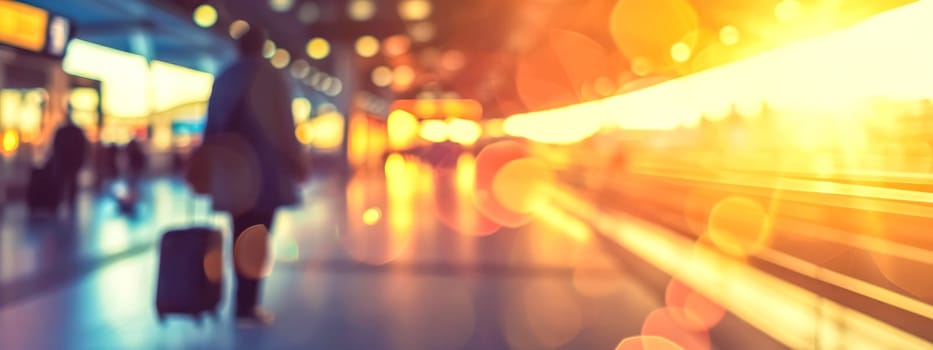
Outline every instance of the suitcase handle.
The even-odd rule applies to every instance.
[[[189,200],[188,211],[188,220],[192,226],[198,224],[197,216],[198,218],[198,207],[199,197],[196,193],[192,193],[191,199]],[[209,201],[202,201],[205,202],[203,212],[203,216],[204,222],[202,223],[208,226],[213,226],[211,214],[211,207]]]

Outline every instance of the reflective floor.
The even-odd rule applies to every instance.
[[[164,178],[150,180],[135,217],[128,218],[117,211],[112,196],[86,193],[73,226],[65,219],[29,220],[23,208],[11,207],[4,214],[0,259],[4,296],[0,314],[0,338],[8,349],[145,349],[149,348],[340,349],[613,349],[624,338],[641,335],[646,317],[664,304],[664,289],[670,277],[648,273],[585,230],[560,223],[567,220],[536,220],[516,230],[489,224],[468,204],[475,166],[470,155],[460,156],[455,166],[440,171],[412,157],[390,156],[386,165],[358,172],[347,181],[320,173],[305,186],[303,205],[279,211],[273,226],[275,265],[264,287],[263,304],[278,316],[274,325],[262,328],[240,328],[231,321],[227,305],[219,318],[199,324],[186,318],[170,318],[160,325],[153,312],[157,251],[155,243],[162,231],[204,218],[191,214],[190,196],[180,181]],[[707,336],[709,348],[780,348],[775,342],[728,314]],[[227,218],[217,214],[211,220],[229,236]]]

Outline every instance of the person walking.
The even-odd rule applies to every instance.
[[[258,307],[263,269],[251,265],[259,261],[266,264],[269,231],[277,208],[297,203],[298,197],[297,185],[308,175],[302,148],[295,135],[295,127],[290,110],[291,93],[284,77],[262,57],[262,48],[266,38],[262,30],[254,27],[237,40],[240,57],[216,77],[209,102],[203,144],[193,158],[191,167],[203,169],[200,180],[189,178],[197,191],[205,192],[211,197],[214,209],[230,213],[233,222],[234,250],[233,254],[236,274],[236,286],[235,315],[239,322],[267,324],[274,319],[270,313]]]
[[[52,147],[52,155],[50,161],[54,175],[60,182],[58,187],[61,195],[68,209],[69,215],[73,213],[77,206],[77,197],[80,191],[78,176],[87,156],[88,142],[82,129],[73,123],[69,107],[69,112],[66,116],[64,125],[57,130],[54,136]]]

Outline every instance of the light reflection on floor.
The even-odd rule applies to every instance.
[[[471,156],[462,156],[448,178],[413,157],[390,157],[387,167],[355,173],[342,191],[340,179],[320,175],[305,187],[303,205],[279,211],[273,226],[273,246],[277,249],[275,270],[265,286],[265,303],[279,318],[270,328],[242,329],[232,327],[226,305],[220,321],[211,321],[200,327],[185,319],[171,319],[160,327],[152,312],[156,251],[150,250],[108,266],[67,287],[0,309],[0,334],[4,347],[33,349],[56,348],[231,348],[324,349],[538,349],[542,348],[611,349],[624,338],[639,335],[646,315],[663,304],[663,288],[657,292],[618,268],[618,262],[592,240],[580,239],[547,221],[538,221],[519,229],[500,228],[477,234],[477,223],[483,218],[472,205]],[[177,184],[152,187],[153,202],[148,204],[158,213],[178,202],[161,195],[179,190]],[[132,241],[154,240],[160,228],[130,232]],[[364,221],[364,213],[377,207],[381,215]],[[722,334],[732,334],[735,322],[723,326]],[[166,219],[169,228],[182,221],[175,217]],[[219,227],[227,228],[224,217],[216,217]]]

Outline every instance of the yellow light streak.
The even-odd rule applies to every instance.
[[[742,262],[694,244],[690,239],[673,233],[637,218],[621,213],[606,215],[589,206],[564,209],[592,224],[602,232],[637,255],[656,266],[727,309],[734,314],[791,348],[810,348],[820,339],[832,339],[840,348],[859,347],[896,349],[903,348],[930,348],[933,344],[857,311],[825,299],[821,296],[762,272]],[[840,282],[832,272],[802,261],[794,261],[797,271],[813,278],[835,284]],[[846,280],[842,285],[849,288],[860,288]]]
[[[702,115],[726,109],[733,105],[766,102],[775,109],[813,112],[798,115],[815,129],[822,123],[824,129],[832,129],[831,125],[854,122],[850,114],[842,113],[857,103],[871,98],[908,99],[933,98],[933,47],[897,38],[915,38],[917,34],[933,31],[933,23],[927,19],[933,15],[933,1],[920,1],[878,15],[850,28],[796,43],[741,61],[711,69],[622,95],[595,102],[513,116],[507,122],[507,132],[511,135],[549,143],[569,143],[587,136],[585,132],[574,132],[580,123],[578,117],[596,114],[609,117],[597,123],[596,130],[602,124],[628,129],[671,130],[681,125],[698,126]],[[556,130],[567,129],[571,136],[557,137]],[[852,78],[857,71],[859,83],[853,85]],[[814,139],[810,137],[797,137],[797,141]],[[635,58],[633,65],[645,59]]]

